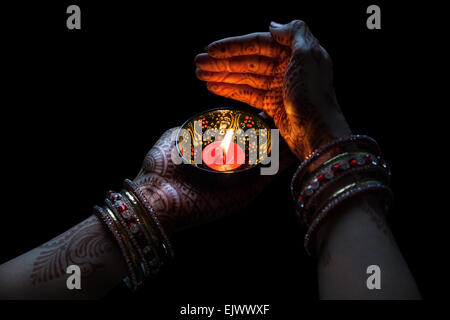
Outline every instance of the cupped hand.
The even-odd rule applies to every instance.
[[[320,145],[338,137],[350,134],[350,130],[337,102],[333,86],[333,75],[331,59],[326,51],[320,44],[303,21],[295,20],[285,25],[271,23],[270,32],[249,34],[215,41],[206,47],[207,52],[197,55],[195,61],[197,67],[196,74],[199,79],[207,82],[207,89],[218,95],[244,102],[263,111],[273,118],[274,122],[293,153],[302,160]]]
[[[238,184],[231,186],[196,178],[186,174],[187,164],[176,165],[172,159],[172,153],[176,152],[174,138],[177,128],[173,128],[165,132],[147,154],[144,160],[142,168],[134,181],[146,199],[150,202],[166,232],[170,235],[180,230],[196,225],[206,223],[243,208],[248,205],[277,175],[255,175],[244,179]],[[280,149],[280,163],[278,172],[282,171],[295,161],[295,157],[291,153],[287,147],[282,145]]]

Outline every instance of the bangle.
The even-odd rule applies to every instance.
[[[137,217],[124,202],[117,193],[109,192],[108,195],[110,198],[106,197],[105,202],[106,206],[111,210],[124,229],[129,239],[140,258],[140,265],[144,274],[144,276],[148,276],[150,273],[150,269],[149,260],[151,261],[153,257],[150,260],[144,253],[143,249],[150,246],[149,242],[146,238],[145,233],[142,232],[140,224]],[[110,201],[111,198],[114,202]]]
[[[167,257],[172,258],[174,257],[174,254],[172,246],[168,238],[157,217],[153,209],[147,200],[143,195],[135,183],[128,179],[124,179],[124,186],[132,195],[136,197],[139,202],[143,207],[145,211],[150,218],[153,223],[156,230],[158,230],[158,234],[162,242],[163,247]]]
[[[342,186],[346,186],[359,181],[367,179],[375,179],[387,185],[387,174],[385,170],[381,167],[377,167],[365,166],[366,167],[357,168],[350,170],[346,173],[339,176],[333,181],[331,181],[329,185],[325,185],[312,196],[305,205],[305,208],[303,216],[306,225],[310,225],[312,221],[314,215],[324,202],[328,201],[329,195],[333,190]]]
[[[143,254],[143,260],[147,262],[150,267],[150,274],[155,275],[159,272],[162,262],[161,257],[156,248],[156,244],[160,242],[158,238],[154,236],[154,230],[148,227],[146,221],[146,215],[142,213],[138,206],[134,206],[132,202],[125,196],[123,190],[121,193],[117,193],[113,195],[116,199],[120,199],[127,204],[129,210],[133,210],[134,214],[129,217],[127,222],[128,222],[131,228],[135,228],[132,230],[138,240],[138,243],[142,250]]]
[[[314,169],[310,172],[305,173],[301,180],[305,181],[309,180],[312,176],[320,177],[319,171],[324,175],[324,178],[330,179],[330,176],[334,176],[335,172],[339,173],[340,170],[345,170],[351,167],[354,167],[366,164],[366,162],[370,162],[377,157],[371,153],[357,152],[343,152],[327,160]],[[335,163],[338,166],[334,167]]]
[[[377,192],[386,196],[386,204],[389,205],[392,201],[392,192],[390,188],[384,184],[374,180],[370,180],[353,184],[345,187],[335,193],[330,199],[318,212],[313,221],[310,225],[305,235],[304,244],[305,249],[309,255],[313,255],[312,252],[316,252],[317,248],[313,247],[311,240],[315,235],[319,227],[330,213],[345,202],[359,195],[368,193]]]
[[[322,197],[326,190],[343,183],[342,181],[359,179],[363,176],[371,177],[381,179],[384,183],[389,184],[390,180],[390,172],[389,167],[385,161],[380,157],[376,158],[372,155],[368,153],[359,153],[357,154],[345,154],[345,157],[336,157],[337,161],[328,162],[328,165],[315,174],[310,180],[305,183],[303,188],[298,197],[296,205],[296,211],[298,216],[303,216],[303,222],[309,225],[308,216],[308,212],[314,211],[314,207],[317,207],[317,202],[318,198]]]
[[[362,146],[365,148],[369,148],[369,150],[377,156],[381,154],[381,151],[377,143],[374,139],[364,135],[351,135],[351,136],[340,138],[332,141],[320,147],[310,154],[301,164],[298,168],[292,180],[291,185],[291,193],[294,200],[296,199],[299,191],[298,189],[299,185],[298,181],[302,180],[308,168],[313,162],[334,149],[339,147],[342,148],[350,145],[353,146]]]
[[[388,204],[392,199],[392,192],[389,186],[391,173],[388,165],[381,156],[381,151],[375,140],[367,136],[355,135],[354,136],[344,137],[333,141],[320,147],[302,162],[292,180],[291,187],[291,192],[296,202],[296,212],[297,216],[306,229],[304,244],[306,252],[311,255],[316,249],[313,239],[318,229],[333,210],[348,200],[360,194],[374,192],[383,194]]]
[[[143,230],[149,245],[151,247],[143,250],[147,252],[150,248],[153,254],[153,261],[150,261],[150,264],[154,273],[157,273],[161,267],[165,264],[163,247],[161,246],[161,242],[150,222],[147,215],[140,205],[135,197],[130,193],[126,190],[121,190],[120,194],[123,198],[129,205],[137,214],[139,220],[144,230]]]
[[[121,191],[120,193],[109,191],[106,198],[104,207],[94,206],[93,210],[95,214],[113,237],[120,250],[121,255],[125,262],[127,271],[127,276],[124,280],[130,290],[135,291],[142,282],[145,277],[156,275],[167,261],[169,257],[173,257],[173,250],[168,238],[151,207],[136,185],[129,180],[125,180],[124,184],[127,189]]]
[[[127,273],[127,277],[123,280],[126,284],[130,290],[135,291],[138,285],[136,266],[135,259],[133,256],[132,249],[129,243],[127,243],[126,237],[121,231],[118,227],[116,223],[112,220],[110,215],[107,213],[105,209],[98,206],[94,206],[93,209],[94,214],[95,214],[107,230],[109,230],[111,235],[113,236],[114,242],[118,245],[120,253],[125,262]]]

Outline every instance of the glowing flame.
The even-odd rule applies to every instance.
[[[225,155],[227,154],[231,141],[233,137],[233,133],[234,133],[233,129],[229,129],[224,137],[223,141],[221,142],[220,147]]]

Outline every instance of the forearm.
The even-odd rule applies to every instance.
[[[118,284],[126,274],[126,270],[118,249],[101,223],[95,216],[91,216],[71,229],[41,246],[5,263],[0,266],[0,299],[93,299],[102,297],[111,289]],[[71,274],[65,273],[70,265],[80,266],[81,272],[81,289],[75,289],[69,290],[66,281]]]
[[[384,218],[383,208],[378,205],[380,201],[374,197],[365,196],[350,201],[338,211],[333,213],[333,217],[323,227],[318,236],[321,246],[319,256],[318,273],[320,298],[325,299],[420,299],[420,293],[406,263]],[[367,268],[372,265],[379,266],[380,270],[381,289],[369,289],[367,285],[367,279],[372,275],[367,273]]]

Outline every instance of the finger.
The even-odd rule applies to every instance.
[[[243,102],[249,104],[249,105],[262,110],[264,106],[264,103],[266,91],[258,89],[253,88],[247,85],[240,85],[223,83],[209,82],[208,81],[207,86],[208,90],[215,94],[235,100]]]
[[[279,24],[271,21],[270,28],[270,32],[272,36],[279,44],[291,47],[291,49],[303,49],[310,48],[317,40],[312,34],[309,29],[305,22],[298,20],[294,20],[287,24]]]
[[[220,72],[215,72],[205,71],[198,69],[196,71],[196,75],[199,80],[210,82],[218,82],[234,84],[245,84],[257,89],[270,90],[274,88],[282,87],[282,82],[280,77],[266,76],[255,74],[236,73]]]
[[[198,68],[204,71],[220,72],[239,73],[250,73],[264,75],[274,75],[281,72],[278,67],[278,62],[273,59],[261,56],[242,56],[223,59],[216,59],[205,53],[196,56],[195,63]]]
[[[242,36],[232,37],[227,38],[216,41],[210,44],[205,48],[210,56],[221,59],[245,55],[259,55],[274,58],[283,58],[287,53],[287,49],[276,42],[273,38],[270,33],[266,32],[264,33],[254,33]]]

